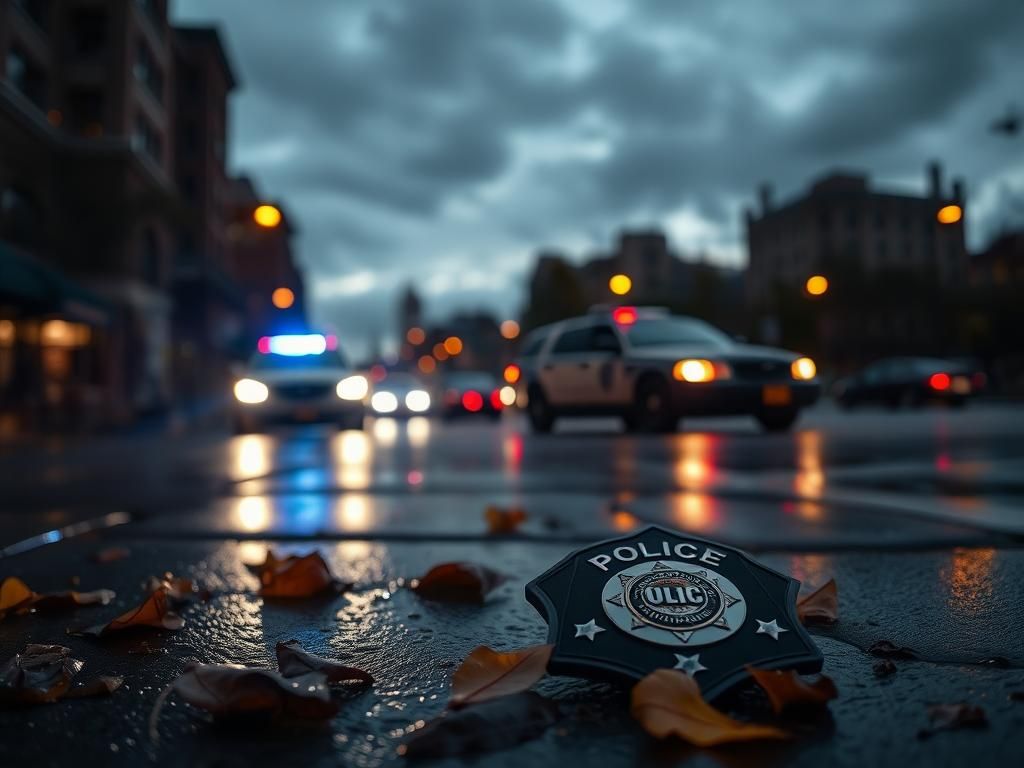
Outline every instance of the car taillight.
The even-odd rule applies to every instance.
[[[490,404],[494,410],[500,410],[503,408],[503,404],[499,390],[493,390],[490,395]]]
[[[931,375],[928,381],[930,387],[937,391],[943,391],[948,390],[951,384],[951,379],[948,373],[940,372]]]
[[[473,412],[477,412],[481,410],[484,402],[482,395],[478,392],[470,390],[466,392],[462,395],[462,406],[468,411]]]

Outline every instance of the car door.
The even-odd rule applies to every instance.
[[[539,378],[548,401],[553,405],[572,407],[584,404],[587,390],[586,373],[589,367],[587,350],[591,331],[590,326],[571,325],[564,328],[552,344],[548,352],[540,362]]]
[[[617,331],[610,324],[600,323],[591,327],[586,347],[587,357],[580,365],[581,387],[581,399],[587,405],[605,407],[618,404],[622,401],[624,392],[629,389],[625,385],[625,372],[623,362],[623,343]]]

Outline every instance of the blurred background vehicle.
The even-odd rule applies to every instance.
[[[414,375],[403,372],[391,372],[373,386],[369,401],[370,410],[374,415],[389,416],[404,416],[425,415],[431,410],[432,400],[428,388]]]
[[[983,391],[987,383],[987,374],[965,361],[955,361],[922,357],[897,357],[879,360],[854,374],[835,383],[833,393],[838,403],[846,409],[867,403],[881,403],[893,408],[920,406],[930,402],[943,402],[958,408],[964,406],[968,399]]]
[[[797,419],[800,409],[813,404],[821,393],[814,361],[789,351],[740,343],[696,317],[672,316],[662,309],[621,306],[611,309],[601,309],[548,327],[535,356],[518,360],[520,392],[524,392],[531,424],[536,431],[549,431],[557,418],[564,416],[609,414],[621,416],[631,431],[667,432],[674,430],[681,416],[752,415],[766,431],[787,430]]]
[[[233,386],[232,423],[236,432],[255,432],[276,422],[332,422],[344,429],[362,429],[364,413],[363,399],[368,391],[367,379],[349,368],[333,337],[319,334],[298,334],[262,337],[257,351]]]
[[[480,371],[457,371],[446,376],[442,383],[443,393],[441,405],[441,414],[446,420],[462,416],[482,415],[497,420],[505,406],[516,402],[514,389],[502,386],[494,375]],[[508,402],[503,403],[503,396]]]

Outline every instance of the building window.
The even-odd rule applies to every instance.
[[[15,0],[14,5],[30,18],[41,31],[48,33],[50,28],[50,8],[51,4],[50,0]]]
[[[32,64],[28,58],[17,48],[12,48],[8,53],[6,61],[6,76],[12,85],[34,104],[41,109],[46,109],[46,82],[42,70]]]
[[[108,27],[109,18],[105,10],[94,8],[82,7],[77,9],[72,13],[69,32],[72,50],[76,57],[84,59],[97,57],[105,51],[107,43]]]
[[[136,149],[143,152],[161,166],[163,162],[163,150],[161,138],[145,117],[138,115],[136,119],[136,127],[133,139],[133,144]]]
[[[144,85],[157,102],[162,103],[163,98],[164,82],[163,75],[148,46],[145,42],[140,40],[137,47],[137,54],[134,69],[134,73],[137,80]]]

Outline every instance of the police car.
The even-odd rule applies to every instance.
[[[621,415],[630,431],[672,432],[682,416],[753,415],[766,431],[785,431],[797,420],[800,409],[815,403],[821,392],[813,360],[781,349],[743,344],[697,318],[671,315],[658,308],[620,307],[600,310],[538,329],[524,339],[522,358],[517,361],[520,402],[524,402],[534,430],[547,433],[558,417],[582,415]]]
[[[338,347],[336,337],[318,334],[265,336],[259,340],[257,353],[251,358],[244,373],[233,385],[232,423],[237,432],[251,432],[271,423],[326,421],[348,429],[362,429],[364,413],[364,399],[368,392],[368,382],[365,377],[350,370]]]

